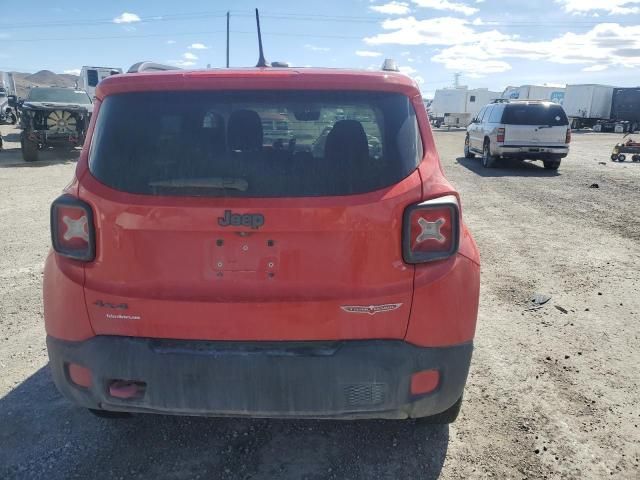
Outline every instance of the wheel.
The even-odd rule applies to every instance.
[[[611,160],[613,161],[617,161],[617,154],[612,154],[611,156]]]
[[[640,162],[640,155],[633,155],[632,157],[632,161],[635,162]]]
[[[421,424],[449,424],[454,422],[457,418],[461,409],[463,397],[461,396],[456,402],[455,404],[445,411],[435,415],[416,419],[416,423]]]
[[[470,139],[468,134],[465,139],[464,150],[464,154],[465,158],[470,159],[471,159],[475,158],[475,154],[470,150]]]
[[[111,419],[115,419],[128,418],[132,416],[132,414],[127,412],[120,412],[104,410],[96,409],[88,409],[89,412],[95,416],[101,418]]]
[[[545,160],[543,161],[544,167],[545,169],[550,170],[558,170],[559,167],[561,162],[560,160]]]
[[[490,150],[490,142],[486,139],[483,148],[482,165],[486,168],[493,168],[495,165],[496,160],[494,156],[491,155]]]
[[[619,154],[617,158],[619,162],[625,162],[626,160],[626,155],[622,154]]]
[[[28,162],[33,162],[38,160],[38,143],[32,141],[27,138],[24,132],[21,136],[21,149],[24,160]]]

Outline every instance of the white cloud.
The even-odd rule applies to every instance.
[[[391,30],[387,33],[381,33],[374,36],[365,38],[364,42],[370,45],[395,44],[406,45],[454,45],[471,41],[476,37],[476,33],[465,19],[449,17],[443,17],[418,20],[414,17],[409,17],[385,20],[382,24],[383,30]]]
[[[583,72],[598,72],[603,71],[608,69],[607,65],[596,64],[582,69]]]
[[[376,5],[370,6],[370,9],[377,12],[390,15],[404,15],[410,12],[409,4],[404,2],[398,2],[394,0],[386,4],[380,5]]]
[[[186,52],[181,56],[186,60],[192,60],[190,61],[196,60],[199,58],[194,54],[190,52]]]
[[[189,49],[200,50],[204,50],[210,48],[205,45],[201,43],[193,43],[188,47]]]
[[[556,0],[557,3],[561,4],[566,12],[575,14],[582,15],[595,11],[603,11],[613,15],[615,14],[620,15],[635,14],[640,13],[640,0]]]
[[[117,24],[123,24],[139,22],[141,21],[140,17],[136,14],[135,13],[123,12],[120,16],[113,18],[113,22]]]
[[[66,70],[63,70],[63,73],[66,74],[74,75],[79,76],[81,72],[81,69],[70,69]]]
[[[410,76],[415,73],[416,73],[416,69],[410,66],[399,66],[399,71],[404,74]]]
[[[476,13],[480,10],[474,7],[471,7],[463,3],[451,2],[447,0],[411,0],[420,7],[433,9],[438,10],[444,10],[451,11],[463,14],[468,16]]]
[[[328,52],[330,49],[327,47],[323,47],[310,44],[305,44],[304,47],[305,48],[312,51],[321,52]]]
[[[358,56],[365,57],[378,57],[382,56],[382,53],[374,51],[364,50],[358,50],[354,53]]]
[[[447,69],[470,74],[483,75],[505,72],[512,68],[508,59],[522,59],[562,64],[574,64],[601,69],[600,65],[640,68],[640,25],[630,26],[623,26],[613,23],[602,23],[583,33],[568,32],[550,40],[536,41],[524,41],[517,35],[504,34],[496,30],[478,30],[472,22],[459,18],[446,17],[417,20],[413,17],[386,20],[381,26],[385,32],[364,39],[365,43],[372,45],[427,45],[443,47],[432,57],[432,61],[444,64]]]
[[[177,42],[174,40],[168,40],[167,39],[166,44],[171,45],[175,44]]]

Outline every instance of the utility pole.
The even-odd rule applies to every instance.
[[[454,86],[455,88],[459,88],[460,84],[459,79],[460,81],[461,73],[455,73],[454,76]]]
[[[226,18],[226,67],[229,68],[229,52],[230,32],[230,13],[231,12],[227,11]]]

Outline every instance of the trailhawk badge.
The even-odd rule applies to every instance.
[[[392,311],[397,309],[403,305],[401,302],[396,304],[371,305],[367,306],[341,306],[341,309],[348,313],[355,313],[373,315],[380,313]]]

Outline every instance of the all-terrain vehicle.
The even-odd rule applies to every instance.
[[[611,161],[625,162],[629,156],[633,162],[640,162],[640,142],[636,142],[634,139],[630,138],[628,140],[624,141],[631,133],[623,136],[623,141],[615,145],[611,155]]]
[[[52,248],[44,270],[44,313],[50,364],[57,387],[67,398],[103,417],[129,412],[268,417],[424,419],[447,424],[457,417],[470,364],[479,301],[479,254],[463,219],[459,195],[444,177],[420,91],[413,80],[397,72],[263,67],[248,69],[143,72],[108,77],[97,86],[94,112],[72,184],[51,205]],[[276,111],[286,126],[282,138],[266,137],[264,127]],[[379,141],[379,154],[371,154],[370,137]],[[318,137],[326,136],[320,149]]]
[[[38,160],[39,150],[48,147],[70,147],[83,146],[93,106],[90,98],[84,91],[67,88],[53,87],[35,87],[30,90],[27,97],[21,107],[21,147],[24,160],[29,162]]]

